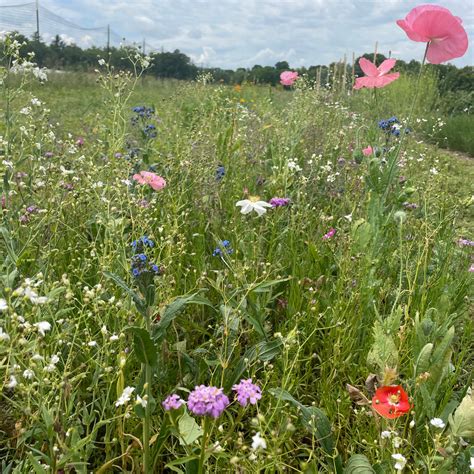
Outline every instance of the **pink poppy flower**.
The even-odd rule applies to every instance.
[[[362,150],[362,154],[363,152],[364,156],[369,156],[373,153],[373,149],[369,144],[369,146],[363,149]]]
[[[436,5],[427,4],[413,8],[403,20],[398,20],[397,23],[406,33],[409,38],[416,42],[425,42],[429,43],[427,54],[428,61],[433,64],[438,64],[464,55],[468,47],[468,37],[462,25],[462,20],[454,15],[446,8]]]
[[[365,58],[359,58],[359,64],[365,75],[364,77],[356,78],[354,89],[360,89],[364,87],[371,88],[382,88],[394,81],[399,77],[399,72],[387,74],[394,66],[397,60],[393,59],[385,59],[379,67],[378,67],[373,63]]]
[[[330,228],[328,232],[321,238],[324,240],[328,240],[332,238],[336,233],[336,229],[332,228]]]
[[[153,190],[157,191],[162,189],[166,186],[166,182],[163,178],[159,176],[154,173],[146,171],[142,171],[138,174],[133,175],[133,179],[140,184],[145,185],[149,185]]]
[[[285,71],[280,74],[280,83],[283,85],[288,86],[292,86],[298,78],[298,72],[290,71]]]

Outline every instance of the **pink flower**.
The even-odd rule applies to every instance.
[[[298,72],[290,71],[285,71],[280,74],[280,83],[283,85],[288,86],[292,86],[298,78]]]
[[[433,64],[438,64],[464,55],[468,47],[468,37],[462,25],[462,20],[458,17],[454,16],[448,9],[437,5],[426,4],[413,8],[403,20],[398,20],[397,23],[406,33],[409,38],[416,42],[425,42],[429,43],[427,54],[428,61]]]
[[[142,171],[138,174],[133,175],[133,179],[140,184],[144,185],[148,185],[156,191],[163,189],[166,185],[166,181],[161,177],[151,172],[146,171]]]
[[[330,229],[322,238],[324,240],[328,240],[332,238],[335,234],[337,229],[331,228]]]
[[[76,146],[80,146],[79,147],[83,146],[85,141],[83,137],[79,137],[76,141]]]
[[[359,64],[365,75],[364,77],[356,78],[354,89],[360,89],[364,87],[371,88],[382,88],[394,81],[399,77],[399,72],[387,74],[394,66],[397,60],[393,59],[385,59],[379,67],[378,67],[373,63],[365,58],[361,57],[359,60]]]
[[[365,156],[369,156],[373,153],[373,149],[370,145],[366,147],[367,148],[362,149],[362,151],[364,155]]]
[[[474,264],[471,264],[471,265],[468,271],[472,273],[474,273]]]

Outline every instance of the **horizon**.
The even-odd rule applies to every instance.
[[[145,52],[179,50],[191,58],[194,64],[199,67],[228,69],[251,68],[255,65],[273,66],[280,61],[287,61],[292,69],[334,63],[346,57],[351,63],[353,52],[356,57],[374,51],[376,42],[378,53],[408,62],[413,59],[421,62],[425,43],[414,43],[407,38],[404,31],[396,25],[396,20],[404,17],[420,1],[406,0],[332,0],[328,2],[321,0],[198,0],[144,0],[140,3],[123,1],[109,2],[102,0],[40,0],[40,34],[42,41],[49,43],[57,33],[67,43],[73,43],[83,48],[103,45],[106,40],[104,27],[109,23],[112,31],[110,44],[115,47],[122,37],[130,44],[145,45]],[[444,6],[462,18],[470,43],[474,33],[474,2],[469,9],[463,0],[436,1],[426,2]],[[21,25],[17,30],[23,34],[36,28],[30,10],[34,3],[25,4],[10,0],[0,2],[0,7],[22,5]],[[473,65],[473,49],[471,43],[465,55],[449,62],[460,68]],[[0,24],[0,29],[4,29],[8,18],[4,13],[5,19]],[[345,31],[352,31],[353,39],[345,35]],[[20,24],[19,14],[13,17]],[[102,40],[102,45],[96,44],[98,39]]]

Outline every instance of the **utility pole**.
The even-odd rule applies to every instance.
[[[37,25],[36,31],[37,41],[41,40],[40,39],[39,21],[39,0],[36,0],[36,27]]]
[[[144,38],[143,40],[142,45],[142,52],[144,56],[146,55],[146,51],[145,50],[146,46],[146,42]]]
[[[110,51],[110,26],[108,23],[107,28],[107,52],[109,55]]]

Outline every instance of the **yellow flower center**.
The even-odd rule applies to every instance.
[[[260,197],[258,196],[249,196],[249,200],[252,202],[256,202],[260,201]]]
[[[398,405],[400,400],[400,394],[398,393],[394,394],[391,394],[388,398],[388,400],[389,404],[394,405]]]

